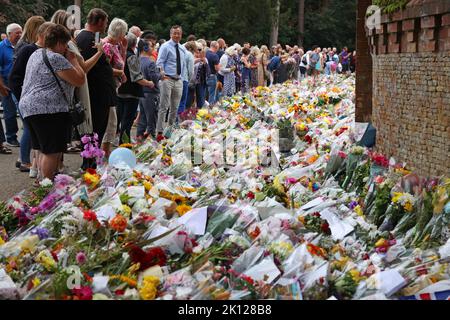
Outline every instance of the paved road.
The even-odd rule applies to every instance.
[[[22,190],[27,190],[32,186],[34,179],[29,178],[28,173],[22,173],[15,167],[15,163],[19,156],[19,148],[11,148],[14,154],[10,155],[6,155],[0,154],[0,201],[4,201],[10,198]],[[70,172],[78,169],[81,164],[81,157],[77,154],[65,154],[64,157],[65,161],[64,162],[69,171]],[[19,138],[21,135],[23,130],[19,130]],[[19,125],[21,128],[21,123],[19,119]],[[5,127],[3,121],[3,129]]]

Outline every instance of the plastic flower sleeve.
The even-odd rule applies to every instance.
[[[237,210],[235,208],[217,207],[217,208],[208,220],[207,229],[206,231],[211,234],[216,238],[220,237],[224,230],[231,227],[235,223],[239,217]]]
[[[249,269],[257,263],[263,258],[265,252],[264,248],[256,245],[254,245],[245,251],[244,250],[243,254],[238,257],[233,263],[231,267],[234,270],[239,273],[243,273],[244,271]]]

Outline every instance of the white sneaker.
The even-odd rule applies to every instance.
[[[30,168],[29,175],[29,177],[35,179],[33,178],[37,178],[38,172],[36,169]]]

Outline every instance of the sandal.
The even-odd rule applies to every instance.
[[[66,153],[78,153],[82,151],[83,151],[82,148],[74,146],[70,146],[72,147],[68,147]]]
[[[0,154],[12,154],[12,150],[8,148],[7,147],[2,145],[1,147],[0,145]]]

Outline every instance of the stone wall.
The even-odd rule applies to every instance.
[[[423,0],[420,5],[413,5],[391,16],[382,16],[382,25],[377,31],[368,32],[373,64],[372,121],[377,130],[377,150],[400,161],[407,162],[410,168],[424,175],[450,175],[450,0]]]

